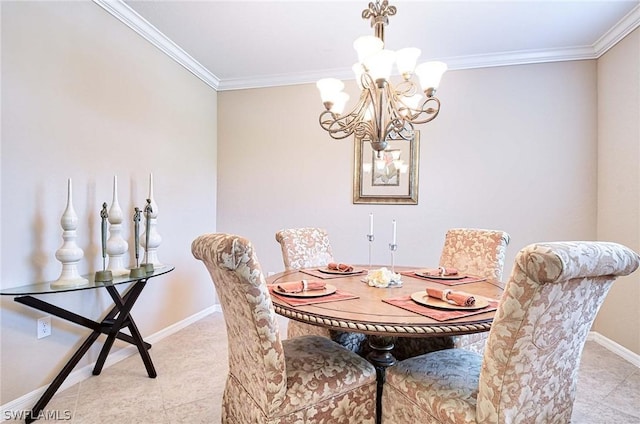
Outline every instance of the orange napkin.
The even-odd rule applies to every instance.
[[[287,293],[298,293],[306,291],[321,290],[325,289],[326,285],[323,281],[314,281],[302,280],[298,282],[293,282],[281,283],[276,286],[281,291]]]
[[[353,266],[349,265],[350,264],[338,263],[333,263],[333,262],[327,264],[327,268],[331,270],[336,270],[342,272],[350,272],[354,270]]]
[[[449,303],[452,303],[459,306],[473,306],[475,303],[475,298],[471,295],[467,293],[462,292],[458,292],[447,289],[443,290],[434,288],[427,288],[426,290],[429,297],[440,299]]]
[[[458,270],[454,268],[450,268],[441,267],[434,269],[426,269],[422,270],[423,275],[440,276],[449,276],[458,275]]]

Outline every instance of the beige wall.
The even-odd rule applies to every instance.
[[[196,235],[216,229],[216,173],[217,93],[92,2],[2,2],[2,111],[1,272],[0,285],[4,288],[22,285],[39,279],[57,279],[61,266],[53,256],[62,243],[60,219],[66,203],[66,178],[73,178],[75,208],[79,218],[78,243],[86,252],[80,267],[82,273],[93,272],[101,263],[97,249],[99,229],[98,218],[101,202],[111,203],[112,177],[119,177],[119,202],[128,215],[134,206],[143,206],[150,172],[154,173],[155,197],[159,209],[158,230],[163,240],[158,252],[160,260],[177,266],[175,272],[152,281],[143,292],[133,312],[143,336],[152,334],[211,306],[215,300],[212,285],[204,268],[191,257],[190,244]],[[50,383],[75,346],[88,335],[86,330],[53,318],[53,336],[39,340],[35,339],[36,319],[44,315],[5,296],[0,298],[1,328],[1,405]],[[97,320],[109,302],[106,291],[93,290],[39,297]],[[93,349],[77,368],[96,360],[98,349]],[[131,246],[132,233],[128,217],[123,227]],[[115,350],[125,345],[117,342]]]
[[[640,253],[640,30],[638,28],[598,60],[598,239],[622,242]],[[619,280],[612,289],[594,324],[594,330],[635,352],[640,354],[640,271]]]
[[[509,274],[516,252],[535,241],[596,239],[596,61],[571,62],[456,71],[445,74],[439,93],[442,104],[441,114],[435,121],[421,127],[419,205],[352,205],[353,140],[334,141],[319,127],[318,118],[322,106],[314,84],[219,93],[218,230],[243,234],[253,240],[265,271],[280,271],[283,267],[274,233],[282,227],[321,226],[329,231],[336,258],[341,261],[367,263],[368,213],[375,214],[374,263],[388,264],[392,218],[398,221],[397,264],[429,265],[437,263],[445,232],[448,228],[460,226],[504,229],[512,235],[505,272]]]

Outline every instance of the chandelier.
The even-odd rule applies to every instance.
[[[362,19],[370,19],[375,32],[375,36],[362,36],[355,40],[354,47],[358,56],[358,62],[352,67],[361,93],[358,102],[350,112],[342,114],[349,97],[344,91],[343,81],[333,78],[320,79],[317,84],[325,109],[320,115],[319,120],[321,127],[335,139],[343,139],[353,134],[358,139],[370,142],[372,147],[378,154],[387,147],[390,141],[397,140],[411,141],[414,136],[414,125],[430,122],[439,114],[440,102],[434,95],[442,77],[448,66],[441,62],[428,62],[415,66],[421,51],[416,48],[404,48],[394,52],[384,48],[384,26],[388,24],[389,17],[396,14],[397,8],[389,5],[387,0],[377,2],[370,2],[367,9],[362,12]],[[389,80],[394,62],[402,80],[395,85]],[[413,80],[414,73],[419,80],[422,92]]]

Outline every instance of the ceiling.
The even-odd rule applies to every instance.
[[[369,22],[360,17],[368,2],[364,0],[235,1],[133,0],[118,1],[94,0],[216,89],[225,90],[312,82],[322,77],[352,78],[351,67],[357,58],[351,43],[359,36],[374,34]],[[386,48],[418,47],[423,51],[420,61],[439,60],[447,62],[450,69],[459,69],[567,60],[595,59],[640,24],[640,0],[509,0],[429,0],[425,1],[391,0],[397,11],[385,29]]]

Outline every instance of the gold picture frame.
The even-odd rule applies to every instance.
[[[354,145],[353,204],[409,204],[414,205],[418,204],[419,135],[419,131],[415,131],[413,140],[409,141],[402,140],[390,141],[388,148],[378,154],[372,148],[370,143],[356,138]]]

